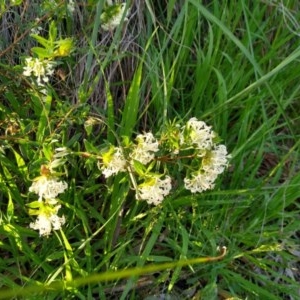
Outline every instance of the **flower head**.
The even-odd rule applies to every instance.
[[[202,121],[198,121],[195,117],[189,120],[184,128],[183,132],[181,136],[181,144],[186,144],[191,146],[196,145],[196,148],[200,150],[206,150],[211,148],[213,144],[213,138],[215,137],[215,133],[212,131],[211,127],[206,125],[206,123]]]
[[[186,189],[191,191],[193,193],[199,192],[200,193],[206,190],[213,189],[214,187],[214,182],[217,176],[217,175],[212,173],[199,171],[199,172],[192,174],[192,178],[184,178],[184,184]]]
[[[102,164],[98,163],[98,166],[106,178],[110,177],[110,176],[126,170],[126,161],[123,155],[121,148],[111,146],[109,150],[102,155],[103,162]]]
[[[131,159],[136,160],[143,164],[146,164],[153,160],[155,152],[159,151],[159,145],[157,140],[153,135],[151,132],[150,132],[143,134],[139,134],[136,138],[137,144],[130,155]]]
[[[39,201],[42,201],[43,197],[45,199],[56,199],[59,194],[64,192],[67,189],[68,185],[67,183],[63,181],[59,181],[58,178],[44,175],[43,175],[39,177],[34,181],[29,189],[29,191],[34,193],[38,195],[39,197]]]
[[[228,166],[228,161],[230,157],[227,152],[227,149],[225,145],[216,145],[212,150],[208,151],[202,160],[202,169],[208,172],[219,174],[223,173],[224,169]]]
[[[65,224],[65,216],[59,217],[57,213],[61,205],[57,205],[53,207],[47,205],[43,205],[43,207],[40,211],[39,215],[38,215],[36,220],[34,223],[30,223],[29,227],[35,230],[39,230],[40,237],[41,236],[49,236],[52,230],[57,230],[61,229],[62,225]]]
[[[144,183],[140,185],[139,185],[136,197],[139,200],[146,200],[148,204],[152,204],[156,205],[160,204],[163,200],[165,196],[169,194],[172,187],[171,184],[171,178],[167,175],[165,179],[161,179],[157,177],[153,177]]]
[[[214,188],[215,184],[214,183],[217,178],[219,174],[223,173],[224,169],[228,166],[228,161],[230,157],[227,152],[226,145],[213,145],[213,147],[211,150],[207,150],[202,158],[201,165],[199,171],[192,173],[192,177],[184,179],[185,188],[189,190],[193,193],[200,192]]]
[[[49,77],[47,76],[51,76],[54,72],[53,67],[54,69],[54,65],[52,62],[45,60],[44,61],[37,58],[35,58],[29,57],[25,59],[26,65],[24,68],[23,75],[28,77],[32,75],[36,76],[38,85],[42,86],[49,81]]]

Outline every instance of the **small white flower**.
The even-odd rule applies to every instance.
[[[217,176],[216,174],[203,172],[202,173],[201,171],[197,173],[192,175],[192,178],[184,178],[184,184],[186,189],[191,191],[193,193],[199,192],[200,193],[203,191],[211,189],[215,188],[214,187],[214,182]]]
[[[54,214],[50,216],[50,220],[53,228],[53,230],[57,230],[61,229],[62,225],[66,224],[65,223],[65,218],[64,214],[62,217],[60,217]]]
[[[186,128],[189,134],[187,138],[185,136],[186,132],[181,135],[181,144],[187,143],[188,144],[196,145],[198,150],[206,150],[211,148],[213,144],[213,138],[215,137],[215,133],[212,131],[211,127],[206,125],[206,123],[202,121],[198,121],[197,118],[194,117],[189,120],[184,128],[184,132]]]
[[[33,57],[29,57],[25,59],[26,65],[26,67],[24,67],[23,75],[26,76],[31,76],[32,71],[33,73],[34,62],[32,58]]]
[[[152,133],[150,132],[143,134],[139,134],[136,138],[136,139],[138,143],[135,147],[130,155],[131,159],[136,160],[140,162],[145,165],[146,164],[153,160],[154,156],[154,152],[160,151],[159,150],[159,145],[157,139],[155,139]]]
[[[140,185],[137,192],[136,197],[139,200],[146,200],[148,204],[152,204],[156,205],[160,204],[163,200],[165,196],[169,194],[172,187],[171,184],[171,178],[167,175],[166,178],[162,180],[162,179],[156,177],[152,178],[148,181]]]
[[[55,177],[39,176],[36,181],[34,181],[29,189],[29,191],[39,195],[39,201],[42,201],[43,197],[45,199],[55,199],[58,195],[58,194],[62,193],[68,188],[68,184],[66,182],[62,181],[58,181],[58,178]]]
[[[102,155],[103,159],[103,164],[98,163],[98,167],[102,172],[105,177],[106,178],[111,177],[110,176],[126,170],[126,161],[124,157],[121,149],[117,147],[111,147],[110,150]]]
[[[49,236],[51,232],[52,229],[57,230],[61,229],[62,225],[65,224],[65,218],[64,216],[60,217],[56,214],[52,214],[49,216],[43,213],[39,215],[34,223],[30,223],[29,227],[35,230],[39,230],[39,231],[40,236]]]
[[[44,29],[40,26],[35,27],[31,28],[31,33],[34,34],[39,35],[39,33]]]

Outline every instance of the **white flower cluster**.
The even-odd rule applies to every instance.
[[[180,139],[181,144],[191,144],[191,146],[196,146],[197,149],[202,150],[206,150],[211,148],[213,144],[213,138],[215,137],[215,133],[212,130],[210,126],[207,126],[205,122],[201,121],[199,121],[194,117],[189,120],[186,125],[183,129],[183,132]],[[187,138],[184,134],[186,130],[188,134]]]
[[[216,145],[211,151],[207,151],[206,155],[203,157],[202,162],[200,169],[196,172],[191,173],[192,178],[184,178],[185,188],[189,190],[193,193],[200,192],[214,188],[215,184],[215,180],[217,179],[218,175],[222,173],[228,165],[228,161],[230,157],[227,152],[226,146],[222,145]]]
[[[140,185],[139,185],[136,197],[139,200],[146,200],[148,204],[152,204],[156,205],[160,204],[163,200],[165,196],[167,196],[170,192],[172,187],[171,184],[171,178],[168,176],[163,180],[157,177],[152,178],[148,181]]]
[[[52,230],[59,230],[65,222],[65,216],[59,217],[57,214],[61,206],[58,203],[57,196],[65,191],[68,187],[67,183],[63,181],[60,181],[55,177],[48,174],[43,174],[34,181],[28,191],[35,193],[39,196],[38,203],[33,206],[34,208],[38,208],[38,211],[33,213],[38,215],[35,223],[30,223],[29,227],[35,230],[39,230],[40,236],[49,236]]]
[[[36,77],[37,79],[37,84],[40,86],[44,86],[44,83],[47,83],[49,80],[49,76],[53,75],[54,71],[54,63],[50,61],[46,60],[41,60],[38,58],[36,58],[29,57],[25,59],[26,65],[24,68],[23,75],[29,77],[32,75]]]
[[[53,178],[45,176],[40,176],[33,183],[29,189],[29,191],[34,193],[38,195],[39,197],[38,201],[42,201],[43,198],[47,200],[52,200],[56,198],[60,193],[63,193],[68,186],[66,182],[60,181],[58,181],[58,178],[53,177]]]
[[[143,164],[147,164],[154,159],[154,153],[158,151],[159,151],[159,147],[157,139],[155,139],[152,133],[150,132],[143,134],[139,134],[136,138],[137,144],[134,148],[130,156],[132,160],[136,160]]]
[[[135,160],[145,165],[154,159],[154,153],[159,151],[159,147],[157,139],[155,139],[152,133],[148,132],[149,133],[139,134],[136,138],[137,144],[134,145],[132,151],[129,155],[130,159],[130,165]],[[121,148],[117,147],[111,146],[108,151],[102,154],[103,163],[98,163],[99,170],[100,169],[103,175],[107,178],[120,172],[126,171],[127,162],[124,156]]]
[[[126,161],[123,155],[121,148],[115,147],[111,147],[110,150],[103,155],[103,164],[98,163],[98,166],[100,170],[102,170],[103,175],[107,178],[120,172],[122,172],[126,170]]]
[[[225,169],[228,165],[230,156],[228,153],[225,145],[218,145],[215,141],[217,137],[216,133],[206,123],[195,118],[191,118],[184,126],[180,128],[179,124],[173,124],[169,132],[161,134],[161,140],[159,141],[155,138],[151,132],[137,135],[136,142],[127,147],[126,157],[124,157],[122,149],[112,146],[107,151],[102,154],[102,162],[97,164],[103,174],[107,178],[120,172],[124,172],[128,169],[134,170],[138,177],[137,180],[142,183],[137,185],[133,184],[136,188],[136,199],[141,200],[145,200],[150,204],[159,205],[171,190],[171,179],[168,175],[163,179],[164,174],[154,173],[151,171],[155,166],[157,171],[164,160],[167,162],[171,160],[182,160],[181,165],[185,164],[189,174],[183,179],[185,188],[193,193],[205,191],[214,188],[216,179]],[[144,169],[140,166],[135,164],[136,161],[143,165],[148,167]],[[160,157],[156,157],[158,152],[164,154]]]
[[[211,127],[207,126],[203,121],[199,121],[194,117],[187,122],[187,125],[183,128],[183,132],[181,136],[181,143],[189,147],[193,144],[195,146],[196,156],[201,157],[201,162],[199,168],[195,171],[191,172],[191,177],[184,178],[185,188],[189,190],[193,193],[199,192],[200,193],[206,190],[213,189],[215,185],[215,181],[219,174],[223,173],[229,162],[230,154],[229,156],[225,145],[218,145],[213,142],[217,135],[212,131]]]
[[[62,225],[65,224],[65,216],[59,217],[57,214],[61,206],[57,205],[52,208],[44,208],[37,217],[36,221],[32,223],[29,224],[29,227],[35,230],[39,230],[40,237],[41,236],[48,236],[50,235],[52,230],[57,230],[61,229]]]
[[[135,160],[144,165],[145,165],[151,162],[154,158],[155,152],[159,151],[159,145],[157,140],[151,132],[137,135],[135,144],[133,144],[131,153],[128,155],[129,161],[127,162],[120,147],[111,146],[105,153],[102,154],[102,163],[98,162],[98,166],[105,178],[107,178],[120,172],[126,171],[126,166],[130,165],[133,166]],[[166,195],[168,195],[171,189],[171,178],[167,176],[164,180],[159,179],[159,177],[151,177],[146,180],[146,183],[140,184],[135,198],[142,200],[146,200],[150,205],[151,203],[158,205]]]
[[[107,1],[108,6],[106,10],[101,16],[101,22],[102,20],[101,28],[106,31],[111,31],[118,27],[120,24],[122,20],[123,14],[124,16],[124,21],[128,21],[127,17],[129,12],[127,11],[125,12],[126,7],[126,3],[116,4],[112,4],[112,2]]]

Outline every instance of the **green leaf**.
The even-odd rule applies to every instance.
[[[46,39],[36,34],[31,34],[31,38],[32,36],[36,41],[47,49],[51,48],[51,43]]]
[[[37,47],[33,47],[32,49],[31,47],[31,51],[35,54],[41,59],[49,58],[52,57],[53,53],[53,50],[50,48],[48,48],[44,49],[46,48]]]
[[[54,43],[57,37],[57,29],[56,25],[54,21],[52,21],[50,25],[49,31],[49,35],[50,47],[52,48],[54,47]]]
[[[7,215],[9,220],[13,217],[14,213],[14,204],[13,202],[11,193],[8,190],[8,198],[9,198],[7,206]]]
[[[146,169],[145,171],[145,166],[140,162],[136,160],[133,160],[133,166],[134,170],[140,177],[144,177],[145,173]]]
[[[85,148],[87,152],[92,153],[98,153],[99,151],[100,150],[96,148],[92,143],[85,139],[84,142]]]
[[[42,99],[43,101],[43,108],[42,112],[40,116],[37,133],[37,139],[39,142],[43,142],[49,133],[50,131],[50,124],[49,119],[48,119],[51,107],[52,99],[52,98],[51,94],[48,94],[47,96]]]
[[[114,143],[115,139],[114,131],[115,129],[115,125],[114,108],[114,104],[113,99],[108,82],[105,79],[105,87],[107,103],[107,113],[108,131],[107,136],[108,140],[110,143]]]
[[[40,201],[35,201],[31,202],[25,205],[28,207],[34,209],[41,208],[42,206],[42,202]]]
[[[140,63],[139,67],[135,73],[126,101],[123,113],[123,115],[121,123],[121,130],[120,135],[122,136],[126,136],[131,137],[135,124],[136,126],[137,119],[137,115],[140,101],[139,92],[141,82],[142,74],[142,63]]]
[[[10,3],[11,6],[17,6],[22,4],[23,0],[15,0],[13,1],[11,0]]]

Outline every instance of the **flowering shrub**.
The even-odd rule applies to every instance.
[[[193,117],[183,125],[179,122],[174,121],[166,125],[159,134],[155,134],[150,131],[137,134],[133,141],[126,137],[117,145],[110,143],[95,146],[92,150],[87,148],[85,153],[73,151],[65,147],[56,148],[53,152],[50,148],[44,153],[49,164],[41,166],[41,176],[36,178],[30,187],[28,191],[37,195],[39,199],[28,204],[29,214],[37,216],[36,221],[30,224],[30,228],[38,230],[41,236],[49,236],[53,230],[59,230],[65,222],[65,216],[58,216],[58,212],[64,202],[57,198],[67,190],[68,184],[58,178],[64,173],[56,173],[55,169],[68,163],[65,157],[78,156],[96,159],[97,166],[104,178],[107,179],[122,173],[122,182],[128,182],[135,193],[135,198],[140,201],[145,201],[149,204],[160,205],[171,192],[174,172],[176,175],[176,181],[180,180],[183,187],[193,193],[199,193],[214,188],[216,180],[228,165],[229,157],[226,146],[218,143],[218,136],[205,122]],[[54,67],[62,63],[61,59],[71,55],[74,41],[70,38],[58,39],[56,24],[52,21],[49,27],[49,35],[47,39],[37,34],[30,35],[42,46],[31,48],[34,57],[26,57],[23,69],[23,75],[34,79],[32,83],[43,90],[36,89],[36,93],[41,93],[40,98],[45,100],[44,109],[50,109],[54,90],[51,84],[50,77],[54,74]],[[108,1],[101,16],[101,25],[103,30],[112,30],[119,26],[122,18],[126,20],[127,15],[125,3],[117,4]],[[85,125],[88,135],[93,124],[88,125],[88,120]],[[49,115],[49,111],[44,111],[45,115]],[[71,0],[68,5],[74,5]]]
[[[43,0],[39,1],[6,0],[0,2],[0,98],[0,299],[72,299],[136,299],[164,297],[217,299],[221,297],[243,299],[255,295],[258,299],[299,298],[299,288],[295,279],[295,269],[299,208],[299,118],[294,104],[300,96],[299,89],[295,84],[300,68],[296,62],[300,57],[297,1],[227,1],[221,8],[212,1]],[[288,274],[276,286],[273,279],[277,273]],[[224,178],[230,161],[232,171]],[[225,260],[226,246],[230,249]]]
[[[152,132],[138,134],[134,142],[127,142],[119,148],[113,145],[106,146],[98,153],[84,153],[84,157],[94,157],[98,160],[96,164],[106,179],[122,172],[135,190],[137,200],[143,200],[150,204],[159,205],[172,190],[172,171],[169,171],[168,164],[172,162],[172,166],[184,166],[186,171],[177,173],[183,175],[184,188],[194,193],[200,193],[214,188],[216,180],[228,165],[230,157],[227,152],[226,146],[216,142],[218,138],[216,133],[204,122],[197,120],[194,116],[183,126],[175,122],[160,133],[160,138],[156,138]],[[57,196],[65,191],[68,186],[66,182],[60,180],[54,173],[53,169],[65,163],[62,158],[76,153],[64,147],[55,149],[52,162],[47,166],[42,166],[40,177],[36,178],[28,191],[38,195],[38,200],[29,204],[30,214],[38,216],[35,223],[31,223],[30,227],[39,231],[41,235],[49,235],[52,230],[59,230],[65,221],[65,217],[58,217],[57,213],[61,206],[58,202]],[[168,134],[172,131],[176,134]]]
[[[161,140],[156,139],[151,132],[137,135],[136,139],[136,143],[132,143],[127,151],[127,157],[125,157],[121,149],[111,145],[107,151],[101,154],[101,159],[102,163],[98,162],[98,166],[106,178],[119,173],[133,170],[133,173],[137,175],[137,182],[143,182],[137,186],[136,199],[141,200],[145,200],[150,204],[159,205],[171,190],[171,174],[157,173],[162,164],[164,171],[168,169],[167,164],[170,162],[179,164],[179,162],[185,165],[186,171],[184,182],[185,188],[193,193],[206,191],[214,188],[216,179],[225,169],[228,165],[230,157],[227,152],[226,146],[217,144],[217,134],[205,122],[200,121],[193,117],[180,130],[180,124],[174,122],[167,130],[175,133],[175,135],[169,135],[167,131],[161,133]],[[159,178],[166,176],[164,180]]]

